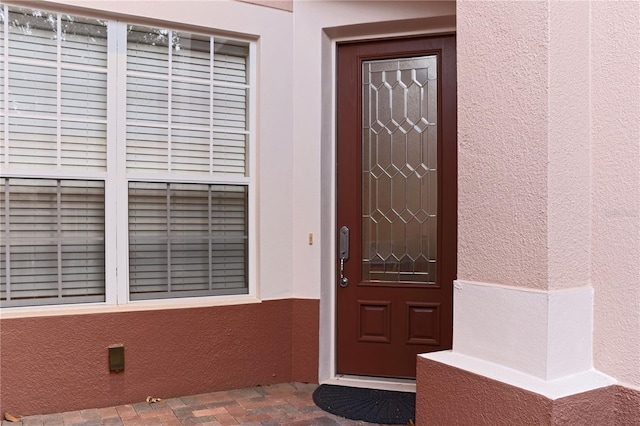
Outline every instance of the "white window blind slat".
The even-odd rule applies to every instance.
[[[28,150],[10,150],[12,158],[12,167],[16,169],[48,169],[55,163],[56,155],[56,151],[52,150],[48,151],[40,150],[37,156],[30,153],[34,151],[30,149]],[[23,156],[21,151],[27,151]]]
[[[173,135],[172,156],[172,168],[174,171],[193,172],[199,172],[208,173],[210,169],[210,133],[205,131],[181,130],[175,130]]]
[[[80,170],[94,169],[100,167],[104,167],[104,153],[96,153],[93,157],[90,152],[83,156],[81,155],[75,155],[77,151],[72,151],[65,149],[68,146],[63,144],[63,148],[62,152],[65,156],[62,162],[62,166],[68,169],[82,169]]]
[[[226,41],[224,42],[216,42],[214,48],[215,52],[214,57],[214,80],[239,83],[247,84],[247,68],[248,46]]]
[[[213,92],[213,101],[214,105],[213,112],[213,120],[214,126],[226,127],[242,129],[246,129],[247,125],[246,116],[246,104],[247,102],[246,89],[242,88],[236,88],[216,86]]]
[[[102,96],[98,99],[103,99],[107,94],[107,77],[106,73],[98,71],[77,70],[63,69],[61,72],[61,82],[68,92],[73,93],[83,93],[89,95]]]
[[[12,143],[9,148],[9,154],[12,158],[14,162],[19,162],[20,158],[24,158],[28,162],[30,156],[35,164],[38,158],[42,158],[43,160],[52,165],[55,165],[56,149],[56,145],[55,141],[48,140],[34,140],[31,144],[30,142],[28,134],[24,133],[11,132],[17,127],[10,125],[10,133],[13,136]],[[38,136],[35,132],[34,128],[34,137]]]
[[[90,118],[92,117],[101,118],[106,115],[106,110],[100,103],[89,100],[80,101],[76,100],[72,100],[65,97],[62,100],[61,111],[63,115]]]
[[[15,89],[10,93],[10,101],[14,99],[23,99],[20,97],[36,96],[32,91],[38,91],[37,96],[42,96],[48,99],[56,96],[57,72],[55,68],[48,66],[27,64],[9,63],[8,69],[9,71],[9,80],[10,86]]]
[[[184,77],[200,78],[208,80],[211,74],[210,61],[210,52],[211,44],[210,37],[202,35],[182,33],[183,32],[175,32],[173,47],[173,62],[172,67],[174,75]]]
[[[12,29],[9,35],[9,45],[11,52],[11,56],[22,59],[31,59],[35,57],[45,60],[55,61],[57,57],[56,52],[56,41],[52,39],[47,35],[38,37],[37,33],[30,36],[26,36]]]
[[[159,107],[167,109],[168,101],[168,84],[166,80],[141,77],[129,77],[127,81],[127,106],[131,105],[142,104],[145,99],[150,103],[155,103]]]
[[[211,75],[210,66],[210,61],[208,55],[201,58],[187,57],[174,53],[173,58],[173,75],[178,78],[182,77],[183,78],[209,80]]]
[[[24,66],[17,64],[9,63],[9,85],[10,89],[8,98],[10,110],[16,113],[33,113],[50,114],[55,115],[57,112],[57,82],[56,71],[54,68],[31,66]]]
[[[127,64],[127,70],[135,72],[164,75],[168,75],[168,63],[166,60],[168,53],[168,49],[166,45],[150,44],[150,42],[141,39],[140,33],[136,31],[131,31],[128,35]]]
[[[169,110],[166,102],[158,102],[154,100],[153,96],[150,97],[145,105],[144,96],[138,97],[132,97],[130,103],[127,108],[127,118],[132,121],[139,122],[150,125],[163,126],[167,126],[169,119]]]
[[[54,36],[54,31],[55,27],[48,22],[49,18],[55,21],[55,14],[46,14],[39,18],[30,15],[35,11],[29,11],[22,9],[10,7],[8,23],[9,23],[9,47],[12,56],[19,58],[36,58],[46,60],[55,61],[57,56],[57,42]]]
[[[172,105],[171,103],[172,121],[177,125],[184,124],[202,126],[206,128],[210,127],[211,105],[209,84],[200,84],[175,82],[172,87]]]
[[[239,160],[235,161],[231,159],[223,158],[221,159],[214,159],[213,163],[214,167],[215,167],[221,171],[221,173],[226,173],[230,175],[238,174],[242,174],[244,172],[245,168],[244,160]]]
[[[127,146],[126,151],[127,165],[128,169],[150,171],[166,171],[168,167],[169,154],[167,141],[168,137],[168,130],[165,128],[158,128],[130,125],[127,129]]]
[[[107,111],[107,81],[106,74],[79,71],[63,70],[62,75],[61,102],[61,114],[89,118],[105,119]]]
[[[106,169],[107,152],[106,147],[106,140],[107,136],[106,123],[76,122],[71,122],[63,121],[61,124],[61,151],[62,157],[61,161],[62,165],[67,168],[96,170],[97,169]]]
[[[64,35],[61,46],[62,61],[66,63],[91,66],[95,66],[103,68],[107,68],[107,25],[106,21],[80,17],[74,17],[71,21],[63,18],[61,22],[61,27]],[[87,45],[91,45],[93,49],[87,49]]]
[[[128,118],[137,122],[146,122],[147,125],[154,124],[158,127],[166,126],[168,122],[168,112],[166,108],[149,105],[144,105],[141,103],[138,105],[133,105],[128,109],[127,114]]]
[[[214,96],[214,111],[218,113],[223,112],[234,115],[238,116],[237,120],[241,122],[245,121],[245,114],[244,105],[246,101],[246,98],[240,96],[240,100],[230,99],[232,98],[228,96],[220,97],[219,98],[217,92]],[[226,127],[223,123],[220,127]]]
[[[62,55],[61,59],[63,63],[103,68],[107,68],[107,48],[106,39],[102,40],[93,40],[96,50],[87,50],[86,47],[87,43],[82,41],[76,42],[67,38],[62,44]]]

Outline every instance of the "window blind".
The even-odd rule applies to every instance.
[[[0,229],[3,237],[0,246],[0,300],[2,306],[19,306],[35,304],[71,303],[103,301],[105,293],[104,264],[104,182],[46,179],[10,178],[0,178]]]
[[[248,44],[215,39],[207,36],[130,25],[128,33],[127,57],[127,170],[145,173],[167,173],[247,176],[247,93],[248,89],[247,70]]]
[[[0,132],[4,167],[15,169],[41,169],[50,170],[69,169],[93,171],[106,171],[107,54],[106,23],[99,20],[2,5],[3,11],[0,38],[2,45],[8,44],[8,56],[5,49],[0,49],[0,60],[3,72],[2,99],[3,126],[8,124],[8,132]]]
[[[141,299],[247,293],[247,189],[243,186],[170,183],[129,182],[129,281],[131,300]]]

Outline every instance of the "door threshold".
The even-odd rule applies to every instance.
[[[336,377],[325,380],[320,384],[340,385],[353,387],[374,389],[396,391],[416,393],[416,383],[415,379],[406,379],[384,378],[368,376],[344,375],[336,375]]]

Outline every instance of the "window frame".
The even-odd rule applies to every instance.
[[[54,312],[75,309],[101,310],[105,308],[149,309],[223,304],[246,303],[257,299],[257,192],[256,188],[257,90],[257,40],[253,37],[231,37],[213,29],[194,28],[178,23],[155,22],[127,17],[110,16],[109,18],[80,11],[62,12],[54,9],[38,8],[2,2],[0,6],[5,11],[12,6],[107,20],[107,110],[106,171],[102,173],[93,173],[89,178],[85,173],[58,168],[57,172],[11,169],[4,167],[9,161],[7,154],[0,174],[4,177],[34,177],[60,179],[103,180],[105,185],[105,302],[65,303],[53,305],[38,305],[2,308],[3,315],[8,312],[50,311]],[[154,174],[128,173],[126,156],[127,106],[127,29],[128,25],[139,25],[156,29],[168,29],[248,44],[247,66],[246,139],[245,158],[246,172],[243,177],[182,175],[178,177]],[[142,181],[149,182],[241,185],[247,187],[247,290],[246,294],[201,296],[137,300],[131,300],[129,290],[129,222],[128,188],[129,182]],[[3,143],[8,147],[8,126],[6,124]],[[9,104],[7,99],[1,107],[4,115]],[[7,90],[8,79],[8,75],[1,83]],[[8,52],[8,43],[4,44],[5,53]]]

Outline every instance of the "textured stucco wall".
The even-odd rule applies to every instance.
[[[589,73],[589,2],[490,2],[462,1],[458,3],[459,87],[459,262],[458,275],[460,279],[543,289],[559,289],[589,285],[590,225]]]
[[[549,54],[548,150],[548,289],[560,289],[590,285],[590,251],[590,156],[589,49],[589,1],[551,1],[549,5]]]
[[[319,356],[319,301],[312,299],[294,299],[291,309],[291,333],[292,337],[291,350],[292,354],[291,367],[291,376],[294,381],[315,383],[318,382]]]
[[[293,381],[317,382],[318,355],[317,344],[318,326],[318,300],[285,299],[259,303],[231,306],[117,313],[7,319],[0,320],[1,355],[0,360],[0,412],[8,411],[22,415],[46,413],[116,405],[142,401],[149,395],[165,398],[214,391]],[[118,373],[108,372],[108,345],[123,344],[125,348],[125,370]]]
[[[277,1],[279,0],[236,0],[249,3],[256,4],[268,7],[285,10],[291,12],[293,11],[293,0]]]
[[[640,387],[640,118],[640,2],[592,2],[591,60],[592,156],[593,183],[592,284],[595,290],[595,345],[594,352],[596,368],[636,387]]]
[[[543,425],[550,424],[551,412],[551,405],[549,400],[543,396],[462,370],[419,357],[417,369],[416,400],[416,425],[478,425],[482,424],[503,425]]]
[[[548,281],[547,260],[547,189],[548,71],[548,3],[540,1],[522,2],[501,1],[493,2],[459,1],[457,10],[458,80],[458,179],[459,188],[458,221],[458,279],[545,289]]]

